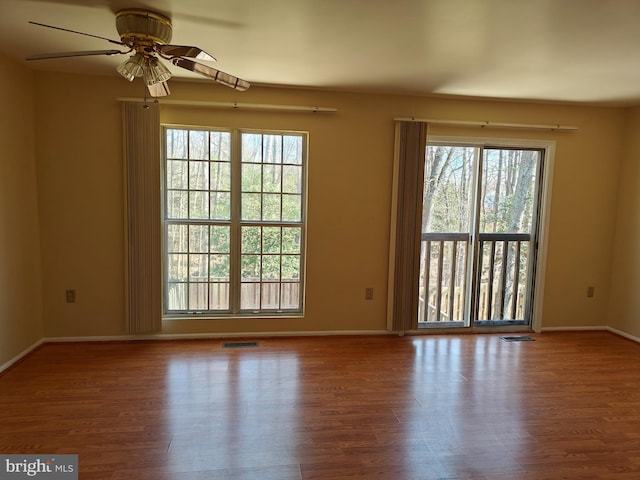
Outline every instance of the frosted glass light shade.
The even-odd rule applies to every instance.
[[[144,62],[145,64],[144,56],[138,53],[137,53],[128,59],[122,64],[117,67],[117,71],[126,79],[129,81],[133,81],[135,77],[140,77],[144,75]]]
[[[154,57],[153,57],[148,60],[148,64],[146,66],[144,70],[144,77],[146,85],[153,85],[167,81],[172,75],[169,69]]]

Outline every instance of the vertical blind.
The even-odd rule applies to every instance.
[[[159,106],[154,103],[143,106],[140,102],[123,102],[124,126],[125,170],[126,194],[126,250],[127,254],[126,283],[126,316],[128,332],[132,334],[155,333],[161,331],[162,321],[162,249],[160,157],[160,123]]]
[[[397,177],[395,186],[396,200],[395,224],[393,228],[395,235],[395,247],[393,264],[392,329],[400,334],[417,327],[418,295],[420,248],[423,186],[428,124],[422,122],[396,121],[396,135],[395,156]]]

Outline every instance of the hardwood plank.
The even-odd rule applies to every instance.
[[[252,467],[240,467],[220,470],[174,471],[160,468],[150,469],[137,469],[119,470],[115,472],[111,480],[258,480],[300,480],[301,476],[299,465],[292,465],[261,467],[256,468]]]
[[[535,342],[505,343],[496,335],[435,335],[408,337],[382,336],[261,339],[258,349],[222,349],[222,340],[45,344],[27,357],[0,377],[0,453],[79,453],[81,478],[89,480],[276,479],[280,480],[341,479],[481,480],[640,479],[640,369],[636,368],[640,345],[604,331],[534,334]]]

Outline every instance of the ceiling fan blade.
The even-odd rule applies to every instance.
[[[158,97],[170,95],[170,90],[168,84],[165,82],[161,82],[147,86],[149,92],[152,97]]]
[[[216,59],[212,56],[198,47],[192,46],[170,45],[158,45],[157,49],[161,55],[168,57],[184,57],[193,58],[201,60],[216,61]]]
[[[124,43],[111,39],[97,35],[82,32],[68,29],[60,27],[49,25],[31,21],[29,23],[40,26],[49,28],[68,32],[78,34],[95,38],[105,40],[111,43],[119,45],[125,45]]]
[[[64,52],[52,53],[38,54],[27,57],[26,60],[39,60],[46,59],[65,58],[69,57],[90,56],[104,55],[125,54],[130,52],[125,52],[118,50],[96,50],[94,51],[86,51]]]
[[[212,79],[217,82],[225,85],[240,91],[245,91],[250,87],[250,83],[246,81],[234,76],[205,65],[193,61],[189,59],[179,57],[171,58],[171,62],[175,65],[188,70],[202,75]]]

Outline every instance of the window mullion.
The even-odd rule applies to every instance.
[[[230,272],[230,306],[232,314],[237,314],[240,309],[241,269],[241,225],[242,167],[241,158],[242,154],[241,141],[241,132],[234,129],[231,133],[231,233]]]

